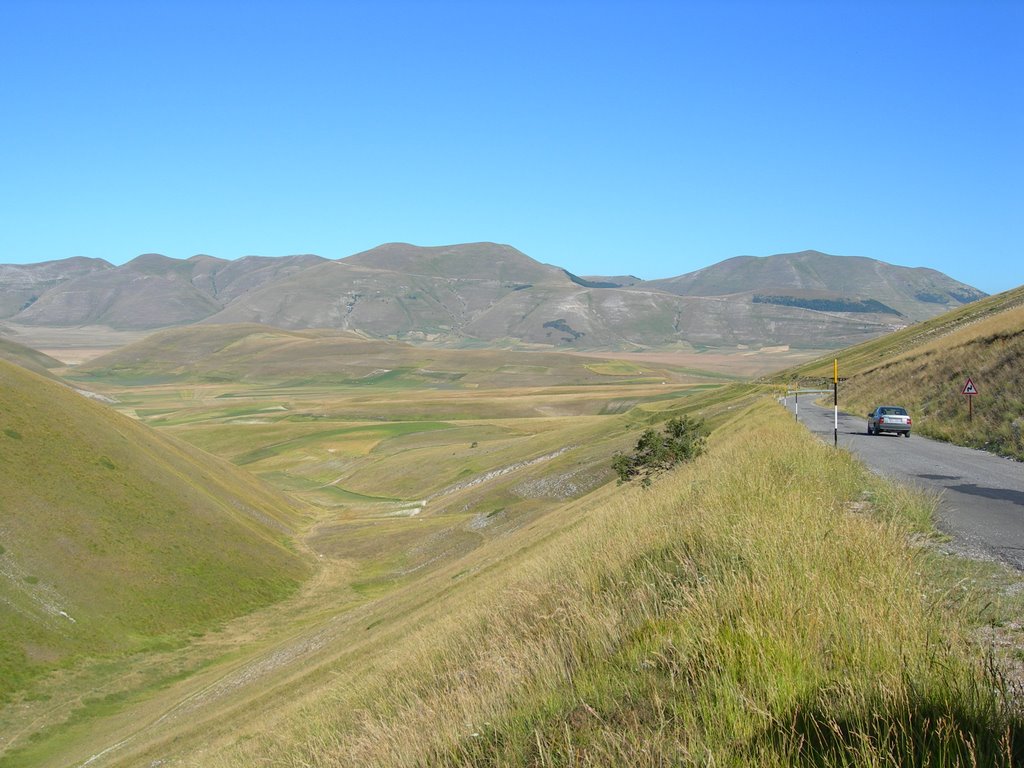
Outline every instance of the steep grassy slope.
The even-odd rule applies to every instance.
[[[290,547],[290,534],[301,513],[286,500],[233,466],[158,434],[62,386],[0,360],[0,454],[3,464],[0,497],[0,700],[33,675],[76,656],[139,650],[161,639],[178,639],[289,594],[310,571],[307,562]]]
[[[49,369],[62,367],[63,363],[50,356],[31,348],[4,338],[0,338],[0,359],[4,359],[22,367],[43,375],[50,376]]]
[[[271,387],[264,385],[179,383],[148,387],[118,387],[118,405],[218,455],[245,463],[245,468],[316,504],[302,528],[303,547],[316,552],[317,574],[294,596],[224,626],[183,647],[156,653],[137,653],[114,664],[77,665],[72,674],[46,676],[0,711],[0,733],[11,734],[0,746],[0,766],[76,765],[124,737],[118,731],[153,723],[156,731],[187,724],[194,728],[196,707],[221,729],[229,717],[220,707],[238,680],[246,680],[246,694],[273,691],[274,697],[289,697],[292,685],[274,689],[265,677],[315,669],[307,654],[336,653],[368,638],[358,617],[383,595],[423,601],[420,580],[506,533],[532,525],[552,509],[608,482],[610,455],[635,443],[636,422],[648,416],[621,411],[639,402],[662,408],[694,396],[676,384],[653,383],[511,389],[451,389],[443,380],[436,387],[415,389],[386,379],[364,386]],[[604,380],[638,379],[634,366],[599,360]],[[565,356],[565,367],[590,376],[578,357]],[[545,374],[532,369],[522,374],[541,381]]]
[[[977,615],[964,611],[956,593],[928,580],[934,561],[905,545],[910,530],[927,530],[928,504],[873,481],[848,455],[817,443],[774,408],[763,406],[743,411],[713,438],[709,455],[644,489],[624,489],[574,504],[419,583],[402,601],[382,604],[360,639],[341,650],[328,675],[309,675],[288,703],[222,733],[217,757],[201,752],[203,763],[220,768],[264,763],[283,766],[670,766],[1014,765],[1022,758],[1022,724],[987,671],[983,652],[968,640]]]
[[[927,435],[1024,459],[1024,341],[1024,287],[993,296],[904,330],[838,353],[840,375],[846,378],[840,389],[840,407],[851,413],[864,413],[882,402],[903,404],[911,410],[915,430]],[[782,384],[795,378],[832,380],[832,358],[822,358],[772,378]],[[974,399],[972,419],[962,387],[969,376],[980,391]]]

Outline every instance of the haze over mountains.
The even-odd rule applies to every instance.
[[[78,258],[27,265],[0,265],[0,321],[18,325],[59,327],[97,325],[119,330],[145,330],[201,323],[260,323],[286,329],[335,328],[369,335],[459,346],[486,344],[621,349],[683,345],[832,348],[870,338],[982,297],[986,294],[934,270],[894,266],[868,258],[833,256],[814,251],[763,257],[737,257],[679,277],[646,281],[630,276],[577,276],[559,267],[536,261],[510,246],[487,242],[427,248],[393,242],[334,262],[315,255],[276,257],[250,256],[233,261],[200,254],[184,261],[149,253],[118,267],[99,259]]]

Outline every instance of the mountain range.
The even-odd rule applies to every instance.
[[[73,327],[95,325],[121,330],[147,330],[201,323],[259,323],[285,329],[332,328],[378,337],[461,346],[487,345],[622,349],[673,346],[786,345],[807,348],[833,348],[870,338],[987,295],[932,269],[896,266],[864,257],[835,256],[813,251],[763,257],[741,256],[677,277],[647,281],[631,276],[577,276],[560,267],[539,262],[508,245],[481,243],[428,247],[393,242],[335,261],[311,254],[280,257],[249,256],[232,261],[201,254],[184,260],[149,253],[117,267],[101,259],[76,258],[25,265],[0,265],[0,321],[25,326]]]

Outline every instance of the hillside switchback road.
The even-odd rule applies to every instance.
[[[995,558],[1024,572],[1024,464],[981,451],[932,440],[913,434],[910,439],[892,434],[870,436],[866,434],[866,416],[846,415],[840,410],[838,424],[838,445],[853,452],[876,473],[941,494],[937,523],[969,555]],[[813,404],[811,396],[799,398],[799,421],[831,446],[834,439],[834,410]],[[790,395],[787,408],[794,413],[794,399]]]

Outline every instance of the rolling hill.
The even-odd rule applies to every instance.
[[[352,332],[328,330],[285,330],[254,324],[193,325],[164,330],[75,368],[72,377],[77,380],[98,379],[123,382],[224,381],[299,384],[315,382],[364,386],[375,384],[437,388],[551,386],[631,381],[638,379],[663,380],[674,377],[670,369],[649,363],[607,375],[601,372],[614,367],[604,360],[554,352],[424,347],[391,340],[366,338]]]
[[[535,346],[617,350],[674,346],[782,346],[823,349],[845,346],[936,315],[984,294],[932,270],[897,267],[866,258],[831,256],[813,251],[764,257],[738,257],[690,274],[645,282],[632,277],[579,277],[559,267],[540,263],[508,245],[477,243],[436,247],[391,243],[333,262],[316,256],[248,257],[232,262],[201,255],[181,261],[150,253],[119,267],[110,267],[58,282],[25,306],[25,289],[0,277],[0,296],[7,307],[24,306],[7,319],[15,325],[57,326],[101,325],[120,330],[165,328],[197,323],[258,323],[286,329],[333,328],[377,337],[458,346]]]
[[[42,375],[52,377],[50,369],[64,366],[60,361],[43,353],[13,341],[0,337],[0,358]]]
[[[77,657],[131,652],[183,638],[289,594],[311,572],[308,562],[293,550],[290,535],[302,513],[291,502],[233,466],[157,433],[63,386],[0,359],[0,451],[4,465],[0,494],[0,683],[0,701],[34,676]]]
[[[506,310],[503,301],[515,294],[565,297],[579,290],[564,270],[541,264],[510,247],[485,243],[436,248],[419,248],[402,244],[390,244],[335,262],[323,263],[246,295],[206,322],[257,322],[289,329],[323,327],[357,330],[374,336],[453,341],[478,338],[470,324],[491,312],[502,314],[516,309]],[[495,341],[494,335],[481,340]],[[535,339],[517,336],[527,342]]]

